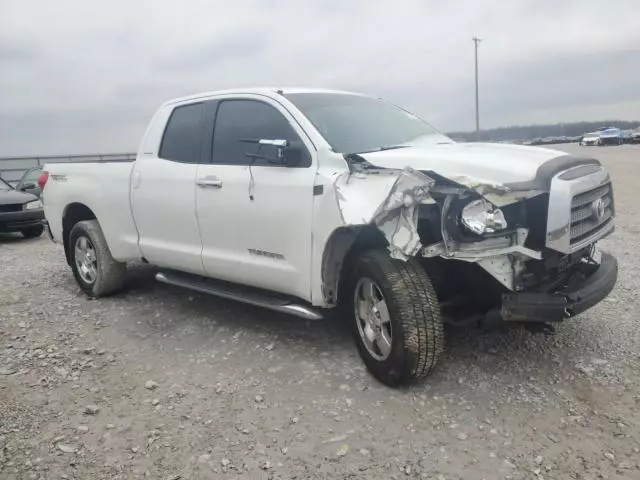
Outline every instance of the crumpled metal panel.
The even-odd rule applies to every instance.
[[[373,173],[344,173],[336,182],[336,190],[339,207],[346,225],[357,224],[375,224],[389,242],[389,249],[392,257],[405,260],[411,256],[417,255],[422,247],[417,230],[418,216],[418,205],[425,203],[434,203],[429,193],[435,182],[432,178],[409,167],[399,170],[382,171]]]

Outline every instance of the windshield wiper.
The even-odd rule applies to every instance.
[[[397,149],[406,148],[410,145],[406,145],[402,144],[404,145],[396,145],[382,146],[371,150],[360,152],[354,153],[358,155],[363,154],[372,153],[390,150]]]
[[[383,151],[396,149],[407,148],[410,146],[408,145],[392,145],[390,146],[383,146],[379,148],[379,151]]]

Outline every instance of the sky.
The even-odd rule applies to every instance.
[[[481,127],[607,119],[640,120],[640,7],[637,0],[330,0],[101,0],[0,0],[0,156],[135,151],[149,119],[162,102],[175,97],[217,89],[257,86],[300,86],[344,89],[384,97],[407,108],[444,131],[474,129],[474,34],[482,38],[479,49]]]

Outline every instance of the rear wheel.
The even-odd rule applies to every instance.
[[[34,238],[40,237],[44,231],[44,226],[40,225],[39,225],[31,227],[25,228],[21,230],[21,233],[24,237],[29,239]]]
[[[438,300],[430,280],[419,262],[414,259],[403,261],[391,259],[385,250],[373,250],[364,254],[356,261],[351,283],[351,309],[353,332],[360,355],[370,372],[380,381],[391,386],[407,384],[429,375],[435,366],[443,350],[443,327]]]
[[[73,227],[69,235],[68,246],[72,262],[71,266],[77,283],[88,296],[95,298],[106,296],[119,290],[124,284],[126,269],[126,264],[116,261],[112,256],[97,220],[80,221]]]

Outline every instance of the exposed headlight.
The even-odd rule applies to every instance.
[[[504,229],[508,226],[502,211],[494,206],[486,200],[480,199],[471,202],[463,208],[461,215],[461,220],[464,226],[474,233],[480,235],[487,233],[492,233]]]
[[[40,200],[35,200],[24,204],[23,209],[26,210],[40,209],[44,206]]]

